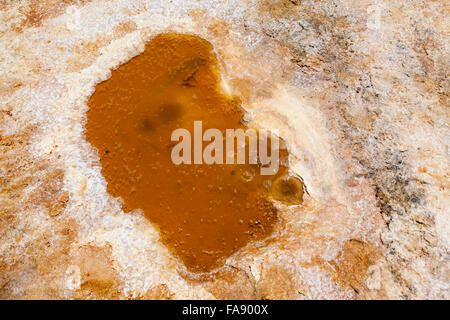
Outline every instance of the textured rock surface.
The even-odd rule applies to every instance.
[[[449,5],[444,1],[223,1],[42,1],[0,1],[0,299],[35,298],[127,298],[150,299],[204,298],[357,299],[392,298],[450,298],[449,289],[449,126]],[[138,54],[153,35],[167,31],[195,33],[211,42],[223,62],[224,87],[243,100],[253,127],[277,128],[290,147],[295,171],[303,177],[309,194],[302,207],[280,208],[280,221],[272,237],[260,243],[253,243],[227,260],[227,265],[201,280],[191,276],[158,240],[157,230],[139,213],[123,214],[119,200],[108,196],[95,151],[82,136],[88,99],[96,83],[107,78],[110,70]]]

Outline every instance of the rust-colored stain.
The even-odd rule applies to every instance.
[[[185,128],[193,134],[193,122],[199,120],[203,121],[203,129],[216,128],[223,132],[227,129],[248,128],[242,123],[243,111],[238,98],[228,96],[220,89],[217,59],[209,42],[196,36],[173,34],[162,34],[155,37],[147,44],[144,52],[112,72],[111,78],[97,85],[88,103],[86,138],[99,152],[104,177],[108,183],[107,190],[113,197],[122,197],[124,212],[141,209],[149,220],[158,226],[163,240],[173,254],[179,257],[190,271],[205,272],[220,266],[223,260],[253,240],[260,240],[270,235],[277,220],[277,211],[269,198],[283,201],[285,196],[288,202],[302,202],[302,186],[289,179],[277,179],[288,174],[286,149],[281,150],[280,169],[272,176],[260,175],[260,165],[240,164],[185,164],[175,165],[171,160],[171,150],[176,143],[171,141],[171,133],[178,128]],[[287,187],[270,187],[275,180],[277,184],[289,181]],[[281,194],[270,195],[270,191]]]

